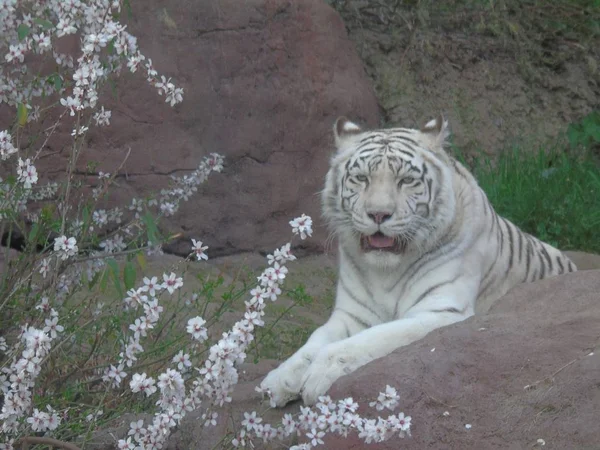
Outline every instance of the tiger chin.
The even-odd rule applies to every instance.
[[[279,406],[301,397],[306,405],[314,404],[338,378],[423,337],[433,330],[465,319],[476,313],[485,312],[492,303],[517,284],[575,271],[575,265],[559,250],[518,229],[514,224],[496,213],[472,174],[444,150],[449,134],[447,121],[441,116],[419,129],[399,128],[367,130],[343,117],[337,120],[333,129],[337,151],[332,156],[322,195],[323,213],[333,233],[338,237],[339,255],[339,272],[334,310],[326,323],[315,331],[304,345],[263,380],[260,388],[270,393],[272,402]]]

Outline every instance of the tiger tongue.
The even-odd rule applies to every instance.
[[[381,233],[377,233],[368,237],[368,242],[371,247],[378,248],[386,248],[393,247],[395,242],[393,237],[386,236]]]

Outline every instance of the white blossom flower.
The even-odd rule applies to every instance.
[[[48,430],[49,420],[49,415],[42,411],[40,411],[36,408],[34,408],[32,416],[27,419],[27,423],[30,423],[31,429],[35,432],[42,432]]]
[[[150,296],[155,297],[157,293],[157,290],[163,289],[163,288],[162,284],[159,284],[156,276],[155,276],[151,278],[145,277],[143,279],[144,285],[139,289],[150,294]]]
[[[12,136],[6,131],[0,131],[0,158],[3,160],[7,160],[12,154],[17,153],[17,150],[12,143]],[[2,90],[0,86],[0,91]]]
[[[52,339],[56,338],[58,333],[60,333],[65,330],[63,326],[58,324],[58,318],[59,317],[55,316],[45,320],[46,327],[42,330],[46,333],[49,334]]]
[[[132,377],[130,384],[131,391],[135,393],[140,392],[145,393],[148,397],[157,391],[154,379],[150,377],[147,377],[146,373],[139,374],[135,373]]]
[[[9,45],[9,52],[5,55],[5,59],[8,63],[23,62],[24,60],[24,52],[25,48],[23,44]]]
[[[148,322],[152,323],[156,323],[159,319],[160,315],[163,311],[163,306],[159,305],[157,300],[154,299],[149,301],[145,301],[143,305],[145,314]]]
[[[57,429],[61,422],[61,418],[60,417],[50,405],[47,405],[46,408],[48,412],[47,415],[48,415],[47,422],[47,429],[51,431]]]
[[[29,158],[24,161],[19,157],[17,172],[19,182],[23,183],[25,189],[31,189],[32,185],[37,183],[38,179],[37,169],[34,167]]]
[[[208,257],[204,252],[208,247],[202,245],[202,241],[197,241],[194,239],[192,239],[192,245],[193,243],[192,249],[195,254],[197,258],[197,260],[201,260],[203,259],[207,261]]]
[[[148,323],[145,316],[143,316],[135,319],[134,323],[129,325],[129,329],[134,332],[134,337],[137,341],[142,337],[147,337],[147,328],[153,328],[152,324]]]
[[[147,291],[142,287],[136,289],[131,289],[127,291],[127,296],[124,300],[125,304],[129,307],[135,306],[142,305],[146,304],[148,297],[142,293]]]
[[[289,222],[293,229],[293,234],[300,234],[301,239],[304,240],[308,236],[312,236],[312,218],[302,213],[302,216],[294,219]]]
[[[218,413],[216,412],[211,412],[213,413],[202,415],[205,420],[204,426],[210,426],[208,425],[216,426],[217,424]]]
[[[95,224],[99,226],[104,226],[108,224],[108,215],[105,209],[100,209],[95,211],[94,211],[92,215],[92,219]]]
[[[341,411],[344,412],[348,411],[354,413],[356,412],[358,408],[358,404],[354,401],[352,397],[349,397],[345,399],[338,402],[338,406]]]
[[[302,444],[294,445],[288,449],[290,450],[311,450],[312,446],[308,443],[300,443]]]
[[[258,417],[256,411],[251,412],[253,413],[249,413],[245,412],[244,415],[245,419],[242,421],[241,425],[247,429],[247,431],[252,431],[257,429],[259,424],[262,422],[262,418]]]
[[[179,88],[171,87],[168,91],[166,97],[166,102],[170,103],[171,108],[172,107],[178,103],[182,102],[183,96],[183,88]]]
[[[188,370],[192,365],[191,361],[190,360],[190,355],[186,353],[183,353],[183,351],[181,351],[172,359],[173,363],[176,363],[179,370],[184,372]]]
[[[50,260],[47,258],[46,258],[41,261],[40,266],[39,272],[42,276],[45,279],[50,269]]]
[[[183,379],[181,375],[178,371],[171,369],[167,369],[165,372],[159,375],[157,384],[163,395],[181,395],[184,391],[184,383]]]
[[[103,381],[110,382],[113,386],[118,387],[122,380],[128,375],[124,371],[122,366],[117,366],[111,365],[105,372],[103,376]]]
[[[175,273],[172,272],[169,276],[164,272],[163,277],[164,282],[161,287],[165,289],[171,294],[177,289],[183,286],[183,281],[181,277],[177,277]]]
[[[59,102],[69,110],[70,116],[74,116],[76,111],[80,110],[82,106],[80,101],[79,99],[68,96],[67,98],[61,98]]]
[[[307,438],[309,439],[312,446],[322,445],[325,442],[321,439],[325,436],[325,431],[317,431],[317,429],[313,428],[312,427],[311,432],[307,433],[306,434]]]
[[[112,114],[110,110],[105,110],[103,105],[100,111],[96,112],[93,116],[93,120],[94,119],[97,126],[108,126],[110,123],[110,119]]]
[[[33,39],[37,46],[38,51],[39,53],[43,53],[51,49],[51,43],[50,36],[44,34],[46,33],[42,32],[39,34],[33,34]]]
[[[275,283],[270,286],[267,286],[265,290],[266,290],[267,299],[268,297],[271,301],[275,301],[282,292],[278,284],[276,283]]]
[[[58,253],[61,259],[65,260],[72,256],[76,255],[78,251],[77,240],[73,237],[67,238],[64,234],[63,236],[56,238],[54,242],[54,251]]]
[[[49,312],[50,310],[49,298],[46,296],[42,296],[40,300],[40,303],[34,307],[38,310],[46,312]]]
[[[71,135],[71,136],[75,137],[79,136],[83,136],[89,129],[89,127],[85,126],[81,126],[72,130]]]
[[[146,435],[146,430],[144,427],[144,421],[140,419],[140,420],[133,422],[130,423],[130,429],[128,433],[128,436],[133,436],[133,439],[139,442],[142,436]]]
[[[272,270],[273,275],[274,275],[277,282],[282,281],[285,279],[287,272],[288,274],[288,270],[285,266],[281,265],[277,262],[276,261],[273,265]]]
[[[386,387],[386,391],[379,394],[377,401],[369,403],[370,407],[375,407],[379,411],[386,409],[392,410],[397,407],[399,399],[396,389],[388,385]]]
[[[135,443],[132,440],[131,436],[126,439],[127,440],[121,439],[119,440],[117,446],[119,450],[135,450],[137,447]]]
[[[208,339],[207,330],[204,326],[207,322],[202,318],[198,316],[188,320],[187,325],[187,332],[192,335],[193,338],[201,342],[202,342]]]

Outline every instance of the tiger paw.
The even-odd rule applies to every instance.
[[[331,344],[318,355],[305,373],[302,382],[302,388],[301,393],[304,404],[308,406],[315,404],[320,396],[325,395],[334,382],[341,377],[352,372],[367,362],[358,356],[355,352],[349,351],[347,346],[338,344]]]
[[[277,368],[271,371],[261,383],[260,388],[263,392],[268,392],[271,399],[271,404],[277,407],[283,407],[288,403],[299,398],[303,378],[312,360],[311,355],[307,354],[302,355],[295,354]]]

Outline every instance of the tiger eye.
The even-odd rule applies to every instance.
[[[357,175],[356,178],[358,181],[363,182],[367,182],[368,180],[367,176],[363,175]]]
[[[415,180],[415,178],[411,177],[406,177],[402,179],[398,182],[399,186],[400,186],[404,184],[412,184]]]

